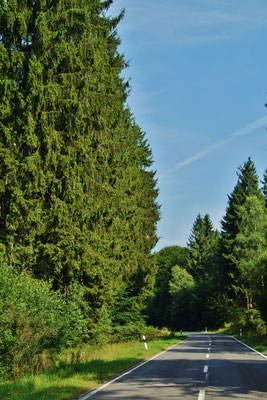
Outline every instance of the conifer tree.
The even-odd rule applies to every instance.
[[[263,184],[262,191],[265,198],[265,203],[267,207],[267,167],[266,170],[265,170],[263,179],[262,184]]]
[[[65,289],[72,281],[77,280],[88,288],[88,302],[96,309],[112,303],[117,288],[130,287],[132,293],[142,301],[152,287],[155,268],[153,258],[150,253],[157,240],[155,232],[158,217],[157,192],[154,172],[149,170],[152,162],[150,149],[141,130],[136,124],[125,103],[128,93],[128,83],[123,81],[120,74],[126,64],[123,57],[118,52],[119,39],[116,33],[116,27],[123,15],[114,18],[108,17],[106,13],[112,1],[63,0],[47,1],[33,1],[12,0],[1,1],[0,20],[0,170],[1,174],[0,189],[1,218],[0,223],[0,238],[3,257],[25,269],[31,270],[36,277],[53,280],[55,288]]]
[[[208,214],[206,214],[203,219],[199,213],[193,225],[191,233],[188,242],[189,255],[188,256],[188,265],[189,271],[195,279],[202,279],[206,275],[210,273],[211,264],[212,264],[214,256],[214,250],[218,237],[218,233],[214,231],[212,223],[210,218]]]
[[[238,223],[239,219],[236,207],[242,205],[246,199],[247,196],[260,195],[259,187],[259,183],[257,174],[255,166],[252,160],[248,157],[248,161],[244,163],[244,165],[239,167],[237,172],[238,180],[236,185],[233,191],[229,197],[228,195],[228,204],[225,215],[222,221],[223,238],[226,240],[230,240],[235,237],[238,232]]]
[[[237,209],[244,204],[248,196],[255,196],[261,199],[262,195],[260,191],[258,178],[255,166],[250,158],[243,164],[245,165],[239,167],[237,172],[238,180],[236,185],[230,196],[228,196],[228,205],[226,209],[226,213],[222,221],[222,237],[221,244],[222,262],[223,266],[225,287],[227,286],[231,297],[236,295],[231,291],[234,290],[235,294],[239,291],[238,280],[239,275],[236,264],[235,259],[233,255],[234,243],[236,237],[240,229],[241,216]]]
[[[243,204],[236,209],[240,218],[239,231],[234,241],[233,253],[233,257],[239,273],[239,284],[246,299],[247,310],[249,311],[254,305],[255,294],[263,295],[265,292],[266,281],[265,283],[266,275],[265,269],[266,259],[267,220],[267,215],[264,202],[264,199],[254,196],[248,196]]]

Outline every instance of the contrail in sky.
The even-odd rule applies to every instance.
[[[191,164],[192,162],[201,158],[207,154],[220,147],[228,142],[229,142],[230,138],[226,140],[213,145],[198,153],[177,164],[173,169],[174,170],[178,169],[181,167]]]
[[[192,156],[177,164],[171,169],[170,169],[163,174],[159,176],[159,180],[173,173],[180,168],[190,164],[194,161],[195,161],[201,158],[227,143],[232,140],[234,136],[244,135],[249,133],[255,130],[256,129],[261,127],[267,124],[267,116],[265,116],[261,118],[234,132],[233,132],[229,138],[221,142],[219,142]]]
[[[267,123],[267,116],[265,116],[257,120],[243,128],[239,130],[232,133],[232,136],[243,135],[247,134],[256,129],[260,127],[261,127]]]

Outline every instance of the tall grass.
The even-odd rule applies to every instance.
[[[217,331],[217,333],[221,333],[233,336],[239,340],[243,342],[249,346],[267,356],[267,334],[259,334],[252,332],[242,332],[242,336],[240,336],[240,331],[234,330],[230,326],[226,325],[225,327]]]
[[[60,356],[60,360],[56,368],[42,373],[21,378],[15,381],[4,381],[0,382],[0,400],[71,400],[76,398],[83,393],[93,388],[107,380],[113,376],[152,356],[160,351],[185,338],[186,337],[178,334],[165,334],[164,336],[148,341],[148,350],[145,350],[144,345],[141,341],[135,341],[124,343],[111,344],[99,349],[93,347],[88,345],[80,348],[64,351]]]

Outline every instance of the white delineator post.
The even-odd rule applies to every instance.
[[[148,346],[147,345],[145,336],[143,334],[144,345],[146,350],[148,350]]]
[[[240,329],[240,337],[242,337],[242,329]]]

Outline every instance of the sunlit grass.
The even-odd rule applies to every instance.
[[[0,400],[69,400],[77,398],[80,395],[93,388],[114,376],[165,349],[186,337],[178,334],[172,334],[152,341],[148,341],[148,350],[145,350],[143,342],[139,341],[135,341],[126,343],[111,344],[99,349],[87,345],[80,349],[75,349],[63,352],[60,356],[60,361],[57,367],[52,370],[33,376],[24,377],[15,381],[2,381],[0,385]]]
[[[233,336],[237,339],[243,342],[249,346],[267,356],[267,336],[266,334],[246,333],[243,332],[241,337],[239,332],[237,332],[233,331],[230,327],[226,327],[217,331],[217,333],[221,333]]]
[[[237,334],[233,335],[239,340],[245,343],[249,346],[267,356],[267,335],[255,335],[257,334],[244,335],[241,337]]]

